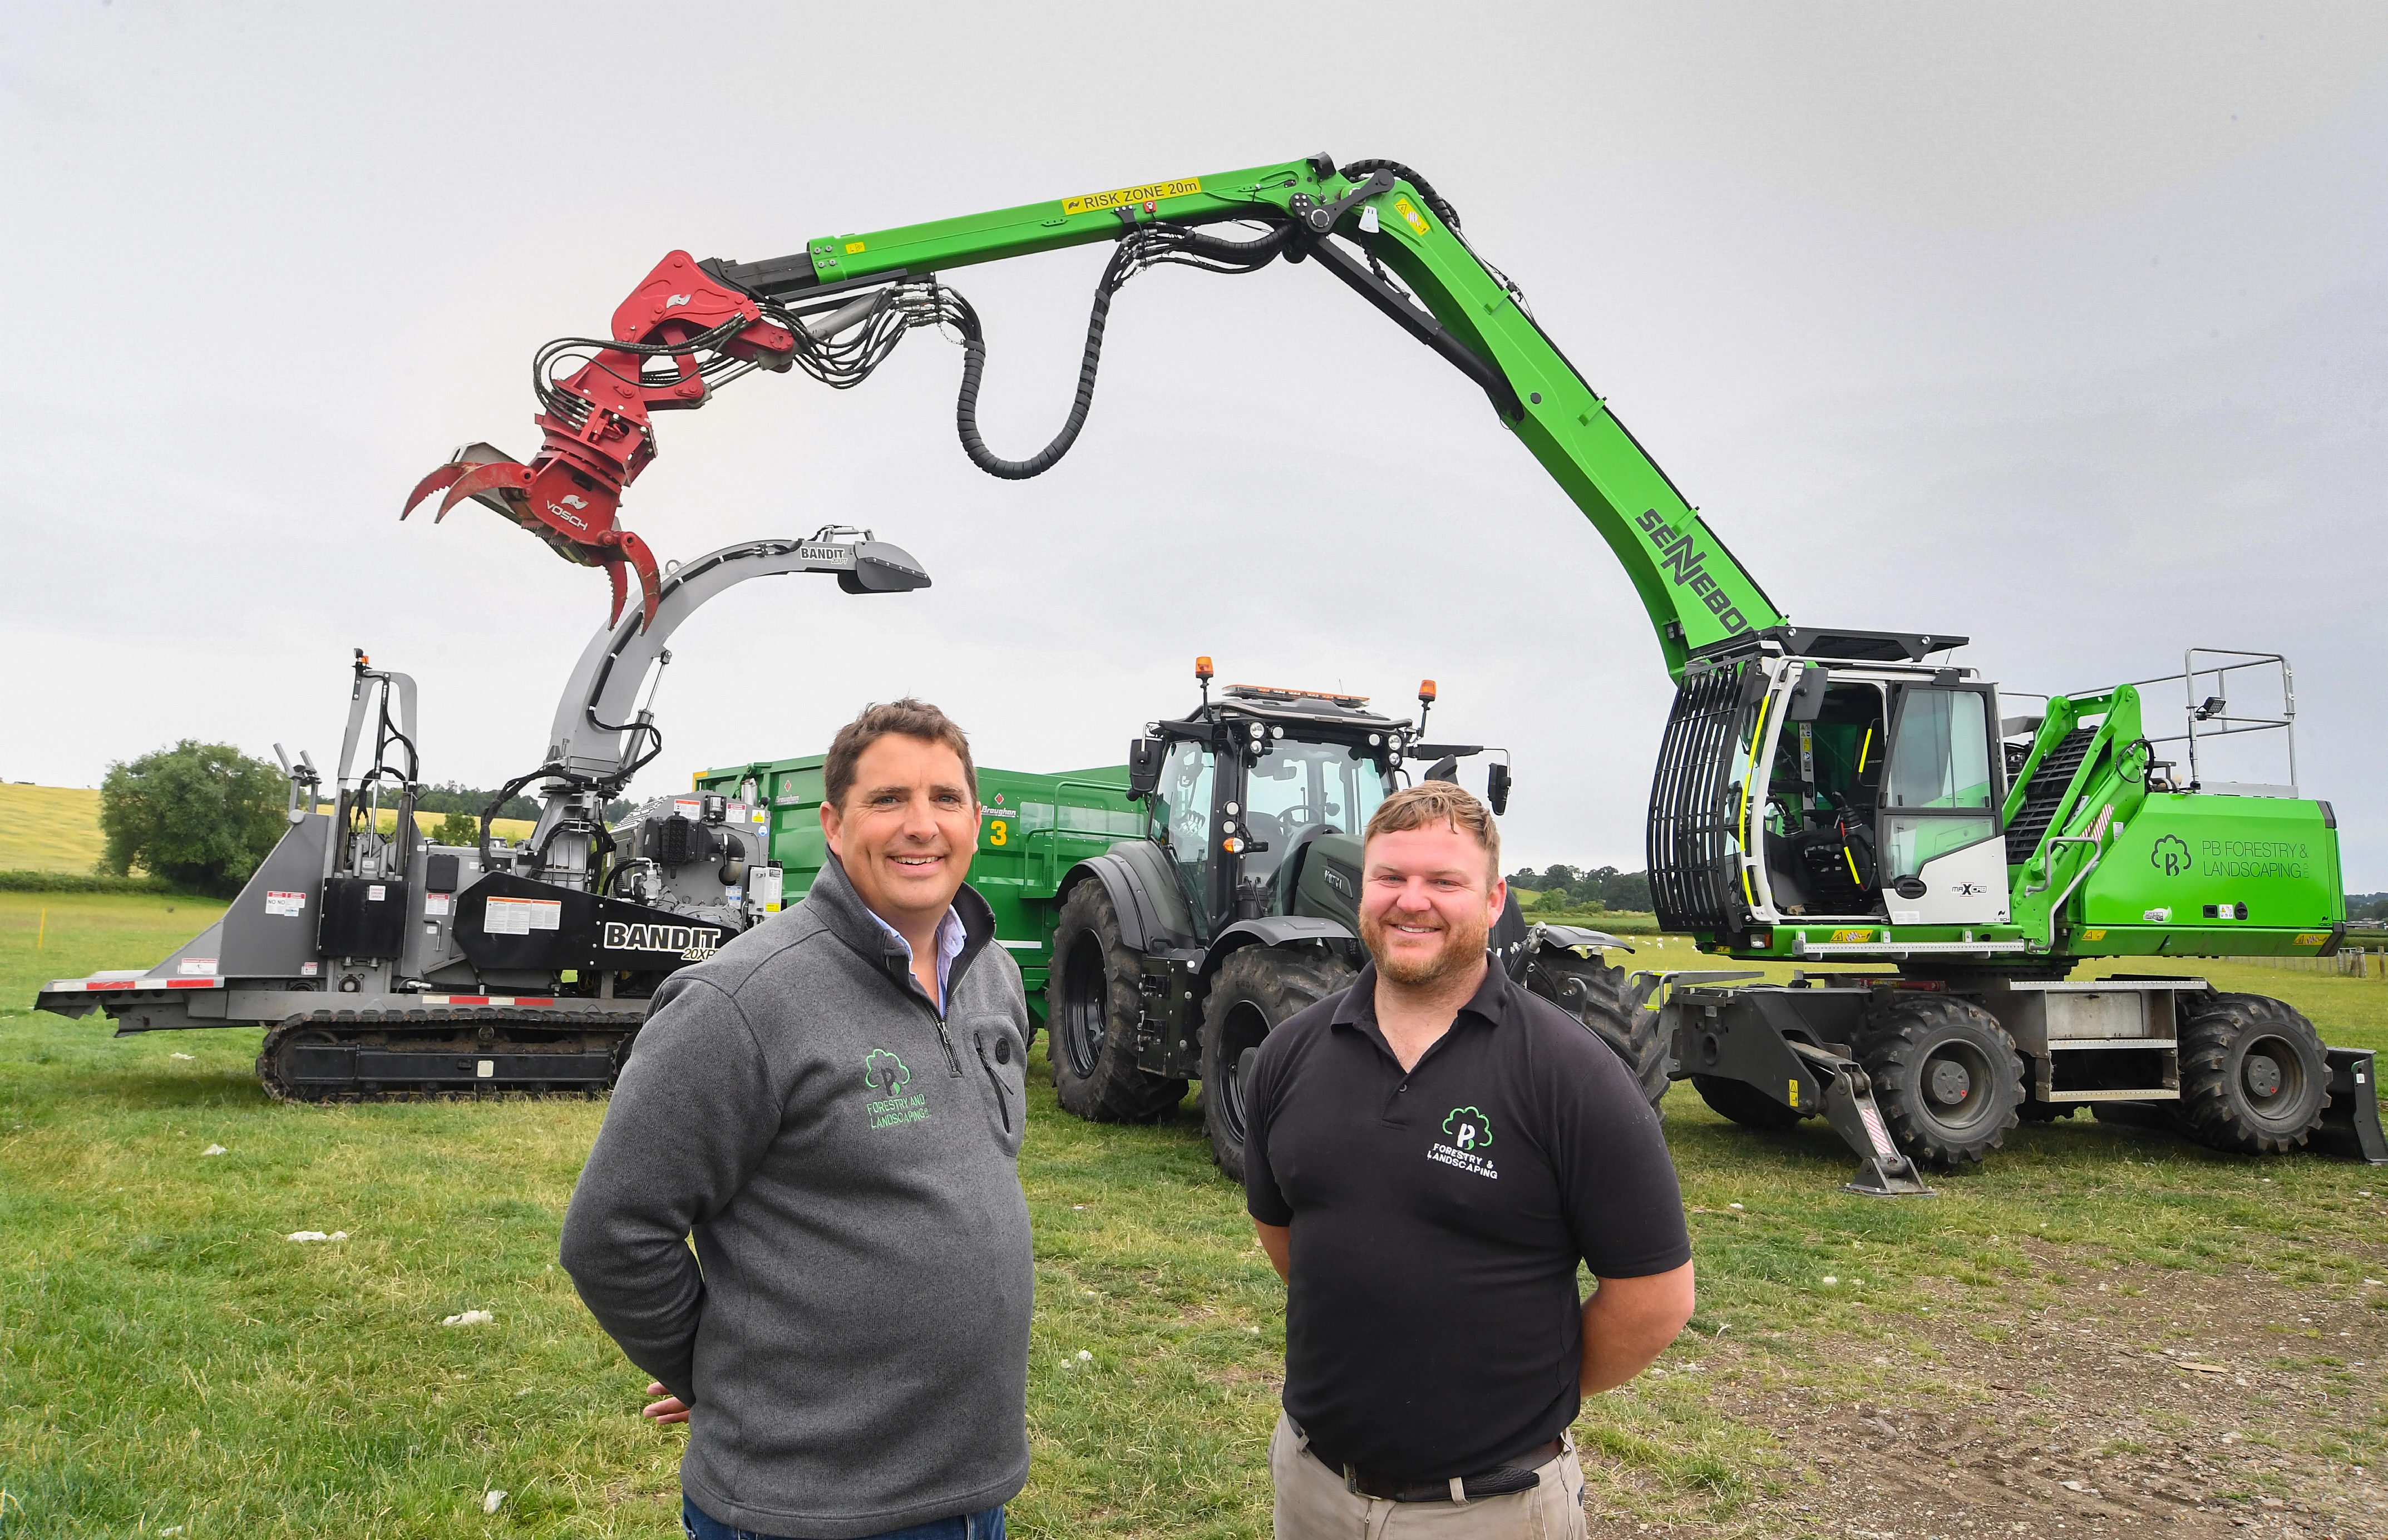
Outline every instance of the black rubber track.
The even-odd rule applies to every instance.
[[[1875,1101],[1896,1143],[1913,1160],[1945,1167],[1983,1159],[2017,1124],[2024,1093],[2023,1064],[2011,1037],[1987,1010],[1943,994],[1902,989],[1876,1009],[1857,1053],[1872,1082]],[[1933,1086],[1953,1065],[1966,1084],[1958,1101],[1944,1101],[1948,1088]]]
[[[1544,946],[1529,961],[1525,982],[1529,989],[1558,1005],[1577,1019],[1616,1054],[1655,1111],[1668,1088],[1668,1041],[1659,1027],[1660,1012],[1638,1009],[1631,998],[1624,971],[1566,949]]]
[[[1696,1074],[1690,1077],[1696,1090],[1711,1109],[1737,1124],[1759,1130],[1777,1131],[1793,1126],[1808,1115],[1787,1106],[1741,1080]]]
[[[1136,1065],[1133,1037],[1140,1015],[1138,955],[1123,944],[1116,909],[1100,882],[1087,879],[1070,891],[1058,916],[1048,988],[1048,1052],[1058,1099],[1064,1109],[1091,1122],[1151,1122],[1177,1105],[1187,1091],[1187,1081],[1147,1074]]]
[[[329,1010],[314,1016],[292,1018],[266,1031],[255,1068],[266,1094],[277,1101],[339,1104],[507,1100],[597,1100],[610,1093],[639,1028],[637,1022],[562,1029],[554,1016],[513,1018],[491,1011],[437,1025],[376,1025],[342,1022]],[[452,1075],[414,1078],[386,1073],[372,1082],[339,1086],[295,1084],[285,1075],[285,1050],[313,1044],[396,1051],[447,1063],[483,1056],[606,1052],[611,1056],[611,1071],[602,1087],[582,1082],[556,1087],[534,1078],[461,1082]]]
[[[1215,1161],[1224,1174],[1239,1184],[1244,1178],[1245,1105],[1237,1071],[1244,1050],[1254,1047],[1291,1015],[1352,985],[1357,972],[1347,961],[1322,947],[1311,945],[1287,948],[1246,947],[1229,955],[1214,975],[1205,1002],[1200,1061],[1203,1114]]]
[[[2278,999],[2255,995],[2210,992],[2182,999],[2178,1050],[2180,1095],[2174,1119],[2181,1134],[2213,1149],[2238,1153],[2281,1153],[2305,1145],[2329,1104],[2327,1060],[2316,1030],[2305,1017]],[[2268,1061],[2279,1088],[2266,1095],[2259,1085],[2267,1078],[2251,1059]]]

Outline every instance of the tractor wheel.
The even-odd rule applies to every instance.
[[[2180,1096],[2174,1122],[2184,1135],[2211,1148],[2229,1152],[2280,1153],[2305,1145],[2329,1103],[2327,1059],[2315,1029],[2306,1018],[2280,1001],[2257,995],[2210,993],[2182,1000],[2186,1020],[2179,1036]]]
[[[1543,945],[1528,963],[1525,984],[1530,990],[1553,1002],[1577,1019],[1615,1053],[1655,1112],[1668,1087],[1668,1040],[1659,1029],[1660,1012],[1638,1009],[1629,994],[1624,971],[1563,948]]]
[[[1136,1065],[1133,1036],[1140,1015],[1138,955],[1122,943],[1116,907],[1099,882],[1088,880],[1074,887],[1061,907],[1053,943],[1048,994],[1048,1057],[1057,1095],[1063,1108],[1087,1120],[1100,1122],[1151,1122],[1175,1106],[1186,1093],[1186,1081],[1149,1074]]]
[[[1700,1097],[1713,1111],[1745,1126],[1766,1131],[1777,1131],[1793,1126],[1809,1114],[1785,1105],[1746,1082],[1722,1076],[1694,1075],[1690,1079]]]
[[[1250,946],[1231,953],[1214,974],[1205,1004],[1200,1064],[1205,1121],[1216,1164],[1227,1177],[1239,1183],[1244,1179],[1247,1114],[1244,1088],[1251,1054],[1266,1036],[1293,1014],[1351,985],[1357,974],[1344,959],[1323,947],[1275,948]]]
[[[1874,1015],[1857,1055],[1872,1081],[1875,1101],[1895,1140],[1912,1159],[1942,1166],[1982,1160],[2017,1123],[2024,1096],[2023,1065],[2012,1038],[1995,1018],[1978,1006],[1940,994],[1901,991]]]

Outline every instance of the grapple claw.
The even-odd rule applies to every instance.
[[[435,517],[437,523],[461,501],[489,492],[518,492],[528,485],[532,476],[531,468],[507,461],[485,464],[464,471],[451,487]]]
[[[641,633],[651,626],[656,616],[660,596],[660,574],[651,551],[636,534],[626,529],[620,531],[620,548],[628,556],[638,574],[642,592]]]
[[[402,521],[413,512],[415,506],[433,492],[450,485],[464,474],[467,468],[464,464],[452,462],[436,469],[418,483],[407,499],[400,516]]]
[[[611,585],[612,598],[607,625],[609,630],[619,622],[627,594],[627,580],[624,573],[622,556],[617,553],[609,553],[604,562]]]

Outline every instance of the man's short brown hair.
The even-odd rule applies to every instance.
[[[908,696],[890,703],[869,705],[835,735],[823,765],[825,802],[843,812],[845,801],[856,780],[857,759],[870,745],[891,732],[949,747],[959,756],[972,803],[976,803],[975,769],[967,736],[939,707]]]
[[[1498,877],[1500,867],[1500,834],[1491,811],[1483,803],[1454,783],[1429,781],[1395,793],[1378,807],[1366,824],[1365,839],[1372,840],[1380,834],[1414,830],[1442,824],[1475,838],[1485,848],[1488,864],[1488,885]]]

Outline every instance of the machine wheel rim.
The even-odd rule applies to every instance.
[[[1104,1039],[1109,989],[1099,939],[1089,932],[1071,950],[1064,974],[1061,1017],[1053,1035],[1069,1060],[1071,1070],[1081,1078],[1092,1077],[1097,1072]]]
[[[2238,1075],[2239,1086],[2251,1114],[2270,1123],[2289,1122],[2305,1102],[2308,1081],[2306,1067],[2296,1045],[2283,1036],[2267,1033],[2249,1038],[2241,1053]],[[2259,1089],[2259,1084],[2270,1084],[2269,1092]]]
[[[1238,1002],[1221,1024],[1222,1039],[1219,1059],[1229,1069],[1219,1090],[1222,1122],[1238,1145],[1245,1141],[1248,1126],[1245,1090],[1245,1054],[1259,1046],[1268,1034],[1268,1024],[1258,1009],[1250,1003]]]
[[[1995,1070],[1986,1050],[1966,1037],[1947,1037],[1932,1044],[1917,1070],[1917,1112],[1954,1136],[1964,1137],[1975,1133],[1992,1114],[1996,1099],[1984,1093],[1996,1083]],[[1958,1101],[1944,1103],[1939,1094],[1957,1089]]]

